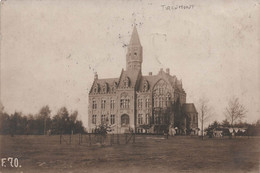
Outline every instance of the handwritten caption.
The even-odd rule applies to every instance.
[[[162,9],[167,11],[180,10],[178,9],[183,10],[189,10],[194,8],[196,6],[192,5],[161,5]]]
[[[7,157],[5,158],[1,158],[1,167],[6,167],[17,168],[20,167],[18,168],[22,167],[19,163],[19,162],[18,158],[11,157]]]

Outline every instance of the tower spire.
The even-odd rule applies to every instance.
[[[138,33],[135,24],[133,30],[131,37],[128,47],[128,49],[126,57],[126,69],[129,70],[141,70],[142,63],[143,59],[142,54],[142,47],[140,42]]]
[[[134,25],[134,26],[131,38],[129,45],[141,45],[140,42],[139,37],[135,24]]]

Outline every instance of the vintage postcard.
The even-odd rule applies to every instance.
[[[121,0],[75,0],[2,0],[0,8],[0,159],[0,173],[9,172],[25,173],[30,172],[88,172],[150,172],[213,172],[260,172],[260,166],[260,8],[260,1],[226,0],[193,1],[189,0],[135,0],[131,1]]]

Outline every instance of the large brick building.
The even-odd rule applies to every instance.
[[[93,83],[89,95],[88,119],[89,125],[89,130],[92,131],[101,124],[108,124],[112,129],[114,133],[122,133],[132,131],[140,133],[161,133],[169,129],[176,129],[178,134],[188,134],[190,133],[197,134],[198,126],[198,115],[193,103],[186,103],[186,94],[183,88],[181,80],[178,80],[176,76],[170,74],[170,70],[163,71],[163,69],[159,70],[158,74],[154,75],[150,72],[149,75],[142,75],[142,71],[143,53],[136,27],[134,27],[126,56],[126,70],[122,69],[121,74],[118,78],[99,79],[97,74],[95,74]]]

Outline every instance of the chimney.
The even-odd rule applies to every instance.
[[[152,76],[152,72],[149,72],[149,76]]]
[[[94,75],[94,80],[97,80],[98,79],[98,75],[96,71]]]
[[[162,74],[163,70],[163,68],[160,68],[159,74]]]
[[[168,74],[170,74],[170,69],[168,67],[166,70],[167,75]]]

